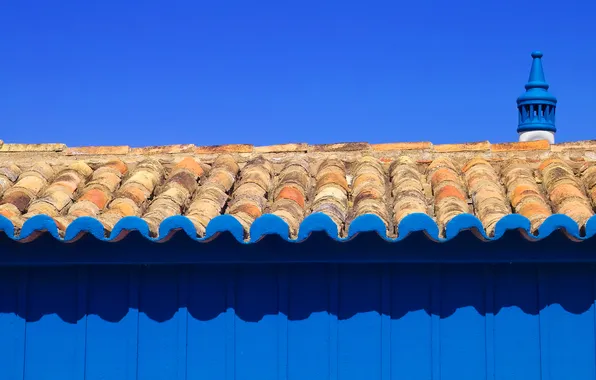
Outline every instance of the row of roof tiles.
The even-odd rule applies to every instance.
[[[280,153],[341,152],[364,151],[384,152],[393,151],[427,151],[439,153],[466,152],[486,152],[505,153],[517,151],[541,151],[562,152],[577,149],[596,151],[596,141],[585,141],[551,144],[545,140],[526,142],[517,142],[492,144],[488,141],[482,142],[455,144],[434,144],[427,142],[384,143],[380,144],[358,143],[344,143],[311,145],[304,143],[298,143],[264,146],[256,146],[245,144],[238,144],[211,146],[198,146],[190,144],[144,147],[114,146],[102,146],[68,147],[64,144],[23,144],[3,143],[0,139],[0,153],[55,152],[60,152],[66,155],[142,155],[188,153],[193,154],[251,153],[259,154]]]
[[[66,162],[39,159],[30,164],[18,166],[18,161],[9,160],[0,164],[0,215],[10,219],[17,230],[33,215],[46,215],[54,219],[62,233],[77,217],[88,216],[99,219],[108,235],[120,219],[127,216],[141,216],[148,224],[153,235],[157,235],[160,223],[169,216],[184,215],[192,221],[199,236],[204,235],[209,221],[221,214],[229,214],[238,220],[248,234],[252,223],[263,214],[276,214],[290,226],[290,235],[295,236],[302,220],[311,213],[324,213],[334,220],[339,236],[345,236],[351,222],[360,215],[374,214],[382,220],[389,236],[396,236],[401,219],[414,213],[426,214],[433,218],[442,232],[453,217],[463,214],[473,214],[481,221],[487,235],[492,236],[497,222],[506,215],[516,213],[528,218],[533,232],[552,214],[566,214],[582,228],[596,210],[596,161],[575,163],[554,156],[534,164],[512,157],[499,165],[478,157],[459,162],[446,155],[435,158],[430,164],[422,165],[404,154],[388,162],[371,155],[363,155],[353,162],[347,162],[337,155],[314,161],[302,156],[290,156],[280,164],[259,156],[241,164],[231,154],[220,154],[211,162],[204,162],[194,155],[182,157],[173,163],[166,164],[155,158],[146,157],[136,164],[114,157],[99,163],[76,159]]]

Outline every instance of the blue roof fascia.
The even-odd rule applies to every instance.
[[[479,240],[487,242],[499,240],[507,231],[517,230],[529,241],[538,241],[546,238],[556,231],[561,230],[570,240],[578,242],[596,236],[596,215],[591,217],[582,232],[576,222],[566,215],[556,214],[549,217],[543,222],[536,235],[531,233],[530,220],[518,214],[511,214],[504,217],[497,223],[494,236],[490,237],[485,234],[481,221],[472,214],[461,214],[455,217],[447,224],[444,238],[439,235],[439,228],[433,219],[425,214],[410,214],[402,220],[398,227],[399,236],[395,238],[387,236],[385,225],[379,217],[373,214],[359,216],[349,224],[348,237],[339,237],[336,224],[326,214],[315,213],[306,217],[300,226],[297,239],[291,239],[288,224],[280,217],[270,214],[266,214],[258,218],[252,225],[250,231],[250,240],[245,240],[242,225],[231,215],[221,215],[211,220],[207,227],[205,237],[199,238],[192,222],[184,216],[175,216],[167,218],[161,223],[158,237],[152,237],[146,222],[138,217],[125,217],[116,224],[109,237],[104,237],[104,228],[97,219],[89,217],[79,217],[69,225],[63,238],[59,236],[58,229],[52,218],[42,215],[33,216],[25,222],[18,236],[14,234],[14,224],[8,219],[0,215],[0,229],[12,240],[24,243],[34,240],[43,233],[48,233],[60,242],[71,243],[86,235],[90,235],[99,241],[117,242],[123,239],[132,231],[136,231],[147,240],[158,243],[166,242],[176,233],[183,232],[191,239],[197,242],[210,242],[223,232],[230,233],[238,242],[246,245],[253,244],[270,235],[275,235],[289,243],[303,243],[313,232],[325,232],[329,237],[338,242],[348,242],[361,233],[373,232],[386,242],[393,243],[405,240],[413,232],[423,232],[430,241],[442,243],[455,239],[462,231],[472,231]]]

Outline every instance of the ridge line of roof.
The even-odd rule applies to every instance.
[[[204,146],[199,146],[192,144],[180,144],[157,146],[133,147],[125,145],[115,146],[89,146],[69,147],[65,144],[59,143],[26,144],[10,143],[5,143],[0,140],[0,153],[60,153],[71,156],[84,155],[142,155],[187,153],[196,154],[248,153],[259,154],[286,153],[317,153],[369,151],[374,152],[423,151],[431,153],[477,153],[488,152],[499,153],[531,151],[541,151],[562,152],[570,150],[596,150],[596,140],[584,140],[555,144],[551,144],[546,140],[526,142],[492,143],[488,141],[447,144],[434,144],[425,141],[419,142],[404,142],[371,144],[363,142],[357,142],[326,144],[291,143],[263,146],[256,146],[248,144],[235,144]]]
[[[295,143],[261,146],[257,146],[246,144],[235,144],[204,146],[197,146],[193,144],[179,144],[158,146],[132,147],[127,145],[111,146],[91,146],[69,147],[65,144],[54,143],[34,144],[26,144],[4,143],[0,139],[0,156],[16,154],[48,154],[69,157],[133,156],[190,154],[201,156],[212,156],[225,153],[243,156],[250,155],[301,154],[330,154],[337,153],[344,154],[369,152],[373,154],[390,155],[397,153],[423,155],[420,160],[429,159],[435,155],[450,155],[470,154],[481,155],[499,160],[513,154],[519,154],[523,156],[538,154],[572,154],[589,152],[596,154],[596,140],[582,140],[555,144],[551,144],[546,140],[526,142],[492,143],[488,141],[472,142],[456,144],[434,144],[426,141],[371,144],[359,142],[328,144],[317,144]]]

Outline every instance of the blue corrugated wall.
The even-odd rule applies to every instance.
[[[63,244],[46,234],[26,244],[0,237],[0,380],[25,379],[95,380],[142,379],[301,379],[460,379],[596,379],[596,254],[596,239],[574,244],[560,232],[532,244],[514,230],[495,242],[483,243],[465,231],[448,243],[436,244],[418,232],[400,243],[385,243],[373,233],[360,235],[353,241],[341,244],[319,233],[300,244],[289,244],[272,235],[257,244],[241,245],[226,233],[209,243],[197,243],[179,233],[166,243],[154,244],[134,233],[117,243],[102,243],[88,236],[73,244]]]
[[[261,379],[596,379],[595,322],[596,270],[592,264],[418,264],[409,263],[359,264],[297,263],[293,264],[189,265],[98,265],[0,268],[0,379]]]

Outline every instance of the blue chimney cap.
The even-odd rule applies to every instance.
[[[526,92],[519,96],[517,100],[519,115],[518,132],[537,131],[556,131],[554,117],[557,101],[556,97],[548,92],[549,85],[546,81],[541,60],[543,56],[542,52],[538,51],[534,51],[531,55],[533,59],[528,82],[525,86]]]

